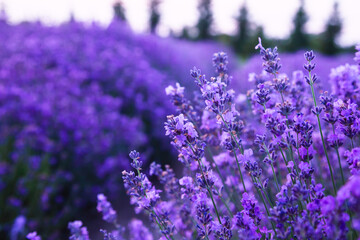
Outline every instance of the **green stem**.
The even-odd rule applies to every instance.
[[[210,147],[207,147],[208,156],[209,156],[211,161],[215,166],[215,168],[221,180],[226,192],[230,197],[230,192],[228,186],[227,186],[223,177],[220,171],[220,169],[219,167],[214,160],[213,155],[211,151]],[[189,114],[185,114],[188,119],[192,122],[197,130],[198,134],[200,135],[199,138],[202,134],[202,133],[196,122],[193,120]]]
[[[270,197],[268,195],[264,190],[265,189],[262,183],[258,177],[257,181],[259,185],[260,184],[262,188],[262,191],[270,206],[272,209],[274,207],[272,202],[270,201]]]
[[[276,185],[278,193],[280,190],[277,178],[275,172],[274,168],[272,163],[271,162],[271,166],[273,174],[273,175]]]
[[[277,178],[275,172],[272,161],[273,161],[273,160],[270,155],[269,151],[265,144],[262,146],[265,148],[267,155],[268,156],[270,161],[271,161],[271,165],[270,163],[271,166],[274,179],[275,183],[276,183],[277,191],[279,192],[280,190]]]
[[[291,174],[291,171],[289,167],[288,168],[288,163],[284,154],[281,148],[280,147],[280,151],[283,159],[285,163],[287,169],[289,173],[290,174]],[[295,184],[295,181],[291,175],[290,175],[292,180],[293,184]]]
[[[232,194],[231,193],[229,188],[225,181],[225,180],[221,174],[220,170],[214,159],[212,152],[210,148],[207,148],[207,150],[211,160],[214,164],[221,180],[226,192],[230,199],[230,201],[232,201],[236,206],[237,204],[237,203],[236,199],[234,199]],[[234,188],[233,191],[236,191]]]
[[[258,193],[258,195],[260,195],[262,201],[267,213],[267,216],[270,218],[270,213],[267,206],[265,202],[265,200],[263,196],[261,191],[255,186],[256,189]],[[276,234],[274,223],[270,220],[272,219],[269,219],[270,222],[272,226],[274,233]],[[254,183],[256,182],[256,181],[252,175],[251,177]]]
[[[338,162],[341,174],[343,186],[345,184],[345,180],[342,167],[341,160],[338,148],[339,148],[337,141],[336,144],[335,148],[338,160]],[[334,134],[335,136],[335,131],[334,124],[332,124],[333,135]]]
[[[317,114],[316,114],[318,125],[322,142],[323,148],[327,161],[331,177],[333,187],[335,195],[337,195],[337,191],[333,175],[333,173],[330,161],[328,155],[326,147],[325,142],[323,135],[321,124],[319,115]],[[317,107],[316,99],[315,95],[314,86],[313,88],[313,83],[314,82],[310,82],[310,84],[312,95],[314,103],[314,106]],[[311,76],[311,72],[309,72],[309,77],[310,81],[311,81],[312,77]]]
[[[219,197],[225,206],[231,218],[233,218],[233,215],[228,205],[219,192],[218,189],[214,189],[216,190]]]
[[[214,209],[216,213],[219,223],[222,224],[219,213],[216,206],[215,202],[212,195],[211,191],[208,187],[207,185],[207,190],[210,196],[212,203],[214,207]]]
[[[219,115],[221,118],[223,122],[229,131],[230,134],[233,140],[237,145],[242,154],[243,154],[243,150],[242,149],[239,145],[235,137],[232,132],[231,132],[229,127],[222,115],[220,112]],[[235,149],[233,152],[236,160],[237,165],[241,180],[243,187],[245,192],[247,192],[244,181],[240,166],[236,153]]]
[[[236,161],[239,172],[243,187],[245,192],[247,192],[243,178],[243,177],[240,167],[238,159],[236,153],[236,151],[234,151],[234,154]]]
[[[220,216],[218,211],[214,200],[213,197],[212,193],[209,186],[208,185],[206,180],[205,177],[203,169],[202,163],[200,159],[197,159],[202,176],[205,184],[206,184],[206,188],[212,201],[213,206],[215,211],[220,224],[221,224],[221,221]],[[188,141],[188,145],[191,149],[194,154],[195,152],[195,151],[190,143]]]

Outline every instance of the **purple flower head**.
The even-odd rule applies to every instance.
[[[215,184],[217,180],[215,176],[212,171],[212,170],[209,169],[209,167],[205,167],[202,172],[203,173],[196,173],[196,179],[200,187],[206,189],[210,188],[211,189],[214,184]]]
[[[360,70],[359,66],[346,64],[331,69],[331,72],[329,76],[330,80],[332,84],[332,92],[337,95],[338,98],[344,99],[351,99],[355,102],[359,104],[360,89],[359,78]]]
[[[110,202],[108,202],[106,196],[103,194],[98,194],[97,197],[97,211],[102,213],[103,217],[103,220],[110,223],[116,223],[117,215],[116,211],[113,209]]]
[[[175,116],[171,115],[167,117],[168,119],[166,123],[165,121],[165,125],[166,135],[170,136],[173,140],[173,143],[180,147],[188,145],[188,143],[192,143],[197,139],[198,135],[198,134],[192,122],[189,122],[187,118],[185,118],[183,114],[179,114],[181,115]]]
[[[190,177],[186,176],[184,177],[180,179],[179,178],[179,183],[181,186],[192,187],[193,185],[193,179]]]
[[[299,164],[300,173],[300,177],[302,177],[304,179],[310,179],[312,174],[314,171],[314,170],[310,165],[309,163],[301,161]]]
[[[145,226],[141,220],[133,219],[129,224],[129,231],[131,232],[130,236],[130,240],[144,239],[145,240],[153,240],[153,237],[151,233],[147,227]]]
[[[346,239],[346,235],[348,231],[346,224],[347,221],[349,221],[349,216],[345,210],[345,206],[340,204],[339,200],[331,196],[327,196],[320,200],[321,215],[324,217],[326,223],[324,225],[324,231],[327,236],[332,236],[336,239]],[[339,191],[338,195],[341,192]]]
[[[217,239],[222,240],[230,240],[232,237],[233,236],[232,231],[232,225],[229,217],[228,216],[224,216],[226,217],[222,218],[222,224],[216,224],[215,227],[215,235]]]
[[[340,99],[334,102],[334,107],[339,120],[340,126],[340,131],[346,136],[351,139],[358,135],[360,132],[359,118],[360,114],[357,104],[353,103],[352,104],[350,99],[346,102],[345,102]]]
[[[103,239],[104,240],[120,240],[124,239],[120,237],[117,231],[111,232],[107,232],[106,230],[100,229],[100,232],[102,232],[104,236]]]
[[[276,91],[281,93],[285,91],[289,86],[289,80],[287,76],[285,76],[283,77],[275,78],[273,81],[272,85],[273,87]]]
[[[348,163],[350,170],[353,175],[360,173],[360,148],[355,148],[350,151],[346,151],[344,155],[345,155],[347,163]]]
[[[265,104],[270,100],[269,93],[270,93],[269,89],[268,89],[261,87],[260,89],[259,87],[259,91],[258,89],[255,94],[256,94],[257,100],[256,100],[260,105],[264,105]]]
[[[315,57],[315,56],[312,50],[310,51],[305,52],[304,56],[306,60],[306,61],[311,62]]]
[[[266,72],[276,75],[280,69],[281,67],[282,66],[278,63],[280,62],[280,58],[278,57],[277,48],[276,46],[274,49],[268,48],[266,49],[262,46],[261,39],[260,37],[258,45],[255,46],[255,49],[260,49],[260,54],[262,55],[263,65]]]
[[[257,239],[261,236],[258,232],[257,234],[257,227],[254,223],[253,219],[250,216],[243,212],[238,212],[235,216],[234,220],[234,224],[238,230],[238,235],[240,238],[241,239]]]
[[[132,150],[134,151],[131,151],[129,155],[130,157],[133,161],[131,164],[132,167],[136,169],[141,169],[142,163],[142,161],[139,161],[140,157],[139,151],[138,153],[136,150]]]
[[[26,238],[30,240],[41,240],[41,237],[37,235],[37,234],[36,230],[35,232],[30,232],[32,233],[27,234]]]
[[[360,204],[360,190],[359,186],[360,182],[360,175],[354,175],[354,176],[350,178],[350,179],[339,191],[337,197],[338,202],[339,200],[339,204],[343,204],[347,199],[352,207],[360,207],[359,202]]]
[[[177,95],[182,96],[184,92],[185,87],[181,87],[179,83],[176,83],[176,86],[174,87],[171,85],[170,85],[166,88],[165,89],[166,95],[174,96]]]
[[[360,175],[356,175],[351,177],[347,183],[338,191],[337,200],[339,203],[339,205],[347,204],[351,212],[352,211],[355,215],[354,217],[353,215],[353,227],[356,231],[360,232],[360,228],[359,224],[360,218],[360,190],[359,186],[360,182]]]
[[[313,157],[316,153],[316,152],[311,144],[308,148],[307,148],[303,146],[302,146],[299,148],[300,158],[302,161],[308,161],[312,159],[313,159]]]
[[[336,199],[332,196],[327,196],[323,198],[320,203],[321,205],[321,211],[323,215],[326,215],[330,213],[336,209]]]
[[[210,214],[210,209],[207,205],[205,200],[202,199],[204,198],[200,196],[199,200],[197,201],[196,208],[196,217],[198,221],[197,230],[198,228],[198,236],[202,238],[206,236],[209,236],[212,232],[213,219],[211,213]]]
[[[200,87],[201,87],[209,82],[206,80],[206,76],[203,74],[201,74],[201,70],[196,68],[195,66],[190,72],[191,78],[192,76],[195,80],[195,83]]]
[[[186,130],[188,135],[192,138],[197,138],[198,136],[197,130],[196,132],[194,125],[192,124],[194,123],[188,122],[187,122],[184,127]]]
[[[156,176],[160,176],[162,172],[161,165],[156,163],[157,162],[152,162],[150,165],[149,175],[151,176],[155,175]]]
[[[17,217],[16,218],[11,228],[10,234],[10,238],[13,239],[17,239],[19,234],[23,232],[25,230],[26,218],[22,215],[21,215]]]
[[[245,193],[241,196],[243,197],[241,201],[241,203],[244,209],[242,212],[245,213],[251,217],[256,225],[259,225],[262,218],[262,214],[258,205],[258,203],[254,195],[246,193]]]
[[[252,160],[252,158],[253,154],[254,154],[252,149],[250,147],[249,149],[245,149],[244,152],[245,153],[239,156],[240,160],[240,163],[244,164]]]
[[[228,166],[234,164],[235,164],[235,159],[231,156],[230,156],[228,152],[223,152],[216,156],[214,156],[214,160],[216,164],[220,167],[223,167]]]
[[[343,145],[344,141],[344,135],[340,134],[335,134],[337,133],[333,134],[332,133],[328,136],[327,140],[330,146],[334,148],[337,148]]]
[[[222,52],[218,52],[213,55],[213,65],[215,68],[217,73],[222,74],[226,73],[227,71],[228,57],[226,53]]]
[[[75,222],[70,222],[68,225],[68,227],[71,233],[71,235],[69,238],[69,240],[90,240],[89,235],[88,237],[88,232],[86,227],[83,227],[83,225],[82,221],[73,221]]]
[[[289,161],[287,165],[288,168],[293,169],[294,167],[294,162],[293,161]]]
[[[353,227],[356,231],[360,232],[360,228],[359,224],[360,218],[360,187],[359,189],[360,181],[360,175],[356,175],[352,177],[351,177],[349,181],[341,188],[340,189],[336,198],[340,205],[347,203],[347,205],[352,212],[356,214],[353,217]]]

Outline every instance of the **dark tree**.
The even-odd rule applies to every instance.
[[[239,11],[239,15],[236,19],[237,23],[237,32],[235,36],[234,35],[234,40],[233,45],[236,53],[241,54],[243,54],[245,49],[247,49],[247,45],[251,36],[250,21],[249,23],[248,14],[248,10],[246,4],[243,4]]]
[[[211,0],[200,0],[199,7],[198,5],[199,14],[199,18],[198,22],[196,26],[198,31],[198,39],[207,39],[211,38],[211,27],[213,20],[213,16],[211,8]]]
[[[179,38],[184,39],[190,40],[191,38],[190,34],[189,33],[189,29],[188,27],[184,27],[182,30],[180,36],[179,34]]]
[[[333,11],[326,25],[325,30],[322,35],[321,37],[322,47],[322,51],[326,54],[327,54],[331,55],[336,53],[339,51],[339,47],[336,43],[336,41],[338,37],[341,32],[342,24],[338,8],[338,4],[337,1],[334,5]]]
[[[117,19],[122,21],[126,21],[125,10],[121,1],[118,1],[113,5],[114,17]]]
[[[301,0],[300,6],[295,16],[293,21],[294,27],[292,32],[290,36],[288,48],[289,51],[295,51],[299,49],[308,49],[309,47],[309,38],[305,31],[305,26],[308,20],[308,17],[305,11],[304,6],[304,2],[305,1]]]
[[[149,21],[150,29],[151,33],[156,33],[156,30],[158,25],[160,21],[160,17],[159,8],[160,1],[158,0],[152,0],[150,4],[150,17]]]

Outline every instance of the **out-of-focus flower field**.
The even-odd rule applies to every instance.
[[[128,168],[130,163],[127,157],[129,149],[141,149],[150,159],[166,161],[169,156],[175,156],[164,135],[163,122],[168,114],[174,111],[171,103],[166,97],[164,88],[171,83],[188,80],[188,69],[195,65],[199,65],[212,72],[211,63],[205,65],[201,59],[211,57],[212,53],[226,48],[213,42],[193,43],[180,40],[164,39],[151,35],[134,34],[126,24],[114,21],[110,26],[86,25],[74,21],[55,27],[44,26],[40,23],[25,23],[12,26],[4,22],[0,23],[1,40],[0,53],[0,151],[1,156],[0,169],[0,233],[5,234],[10,232],[16,217],[22,216],[26,218],[26,229],[37,229],[45,233],[56,232],[54,227],[62,226],[61,231],[66,231],[67,222],[76,216],[78,210],[88,209],[96,200],[96,194],[100,191],[106,192],[113,200],[122,195],[121,171]]]
[[[256,55],[244,62],[239,60],[227,46],[210,41],[196,42],[134,33],[129,26],[116,20],[107,27],[73,21],[57,26],[45,26],[38,22],[13,25],[0,21],[0,239],[24,239],[29,232],[36,231],[46,239],[63,239],[72,233],[74,239],[87,239],[79,233],[83,223],[90,225],[89,233],[98,233],[99,228],[108,226],[98,222],[101,217],[96,211],[96,202],[106,221],[116,224],[117,237],[105,239],[121,239],[118,222],[103,212],[113,210],[107,201],[113,202],[115,207],[128,206],[129,199],[125,194],[125,187],[131,194],[131,204],[138,204],[137,213],[146,208],[154,225],[158,221],[161,230],[149,230],[150,224],[118,217],[134,234],[128,239],[190,239],[193,233],[201,239],[231,239],[224,237],[231,221],[240,229],[240,240],[250,235],[266,239],[284,234],[284,239],[294,234],[301,240],[300,225],[310,216],[319,220],[312,225],[321,240],[321,231],[331,233],[325,226],[345,224],[346,217],[338,219],[335,211],[345,214],[355,201],[345,194],[327,200],[327,205],[322,201],[321,207],[330,209],[320,211],[320,202],[325,187],[328,194],[334,187],[323,179],[330,178],[316,120],[321,111],[345,120],[336,126],[332,136],[328,127],[324,127],[328,138],[327,149],[336,145],[342,157],[346,155],[348,162],[343,160],[346,180],[351,175],[357,175],[358,167],[357,148],[351,148],[347,141],[342,148],[339,139],[348,136],[345,128],[354,125],[352,140],[358,135],[358,107],[349,103],[359,104],[359,67],[353,62],[354,55],[327,57],[316,54],[316,72],[318,77],[314,92],[322,95],[326,89],[344,101],[334,107],[329,99],[323,110],[313,109],[311,94],[305,88],[304,52],[280,55],[281,74],[273,72],[278,82],[272,83],[272,75],[261,70],[265,67],[275,67]],[[157,184],[166,186],[164,192],[172,202],[167,206],[159,207],[158,194],[139,170],[158,177]],[[256,189],[269,196],[269,208],[273,206],[272,218],[266,218],[263,206],[258,207],[255,199]],[[336,154],[332,151],[331,156],[336,178],[341,179]],[[215,71],[211,60],[213,53],[227,51],[226,60],[214,58]],[[298,202],[308,206],[309,215],[296,213]],[[203,154],[206,145],[213,147],[215,156],[212,163],[210,153]],[[183,164],[187,177],[174,177],[183,170],[176,161],[177,157]],[[351,188],[358,179],[353,177],[339,193]],[[160,212],[175,205],[174,211],[157,216],[152,211]],[[129,171],[132,167],[139,171],[139,179],[135,180]],[[238,153],[244,179],[234,159]],[[185,222],[189,214],[195,212],[194,223]],[[118,209],[127,217],[134,213],[128,209]],[[153,203],[144,203],[145,196],[154,196]],[[162,165],[169,164],[165,172],[158,165],[150,164],[154,161]],[[142,167],[136,152],[128,153],[134,149],[141,152]],[[176,218],[175,210],[185,214],[181,220]],[[215,204],[221,205],[223,201],[230,203],[221,207],[218,214]],[[350,205],[344,210],[337,206],[345,202]],[[283,156],[289,159],[287,164],[279,163]],[[180,196],[191,201],[175,202]],[[297,196],[288,200],[287,191]],[[340,240],[347,233],[337,231]],[[301,146],[293,137],[302,137]],[[245,184],[254,195],[246,194]],[[354,114],[351,124],[345,118]],[[293,213],[293,219],[280,215]],[[177,209],[184,202],[188,209]],[[200,172],[202,158],[206,158],[203,168]],[[271,190],[259,185],[269,183]],[[281,207],[293,209],[280,213]],[[316,180],[322,181],[323,186],[315,185]],[[188,168],[196,173],[192,179]],[[278,180],[285,185],[275,187]],[[276,231],[272,231],[271,224],[276,224]],[[338,201],[336,207],[328,201]],[[216,173],[210,169],[220,166]],[[143,193],[133,189],[140,186]],[[80,218],[82,222],[68,223]],[[301,162],[299,170],[293,166]],[[34,233],[28,239],[37,239]],[[232,86],[235,92],[225,89]],[[285,96],[289,101],[279,101]],[[240,195],[232,202],[234,194]],[[286,230],[293,223],[294,229]],[[267,137],[258,135],[268,132]],[[196,178],[198,186],[193,189]],[[296,133],[296,124],[301,125]],[[269,155],[262,161],[264,153]],[[218,78],[210,79],[216,73]],[[305,116],[296,115],[302,111]]]

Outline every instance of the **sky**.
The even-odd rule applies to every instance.
[[[0,5],[4,7],[10,22],[17,23],[26,20],[40,20],[47,24],[57,24],[68,20],[71,14],[78,20],[88,22],[95,21],[105,25],[111,21],[113,14],[112,6],[116,0],[0,0]],[[293,17],[300,3],[300,0],[247,0],[248,8],[251,22],[264,26],[265,34],[271,37],[278,37],[280,38],[289,36],[291,30]],[[178,33],[185,26],[192,27],[196,22],[198,17],[197,8],[198,0],[163,0],[160,6],[161,14],[161,21],[158,31],[160,35],[165,36],[172,30]],[[343,46],[360,43],[360,16],[359,12],[360,6],[360,0],[339,0],[339,9],[343,24],[342,34],[338,42]],[[214,28],[216,32],[227,33],[232,33],[236,30],[235,19],[240,7],[245,0],[213,0],[214,24]],[[326,22],[333,9],[334,0],[305,0],[305,10],[309,16],[309,20],[306,27],[307,32],[312,33],[318,33],[323,30]],[[128,21],[134,30],[140,32],[146,31],[148,27],[148,18],[149,0],[122,0],[123,4],[126,10],[126,14]]]

